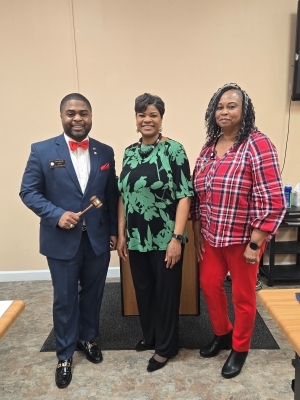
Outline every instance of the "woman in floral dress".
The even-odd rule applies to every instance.
[[[179,312],[184,244],[187,240],[185,228],[189,213],[190,199],[193,195],[189,164],[184,148],[181,144],[161,135],[164,110],[164,103],[160,97],[145,93],[135,99],[135,108],[137,132],[142,135],[139,140],[125,149],[122,171],[119,180],[119,190],[121,195],[119,203],[119,235],[117,247],[119,256],[124,260],[129,256],[131,271],[136,294],[143,337],[136,345],[136,351],[155,349],[155,354],[150,358],[147,370],[151,372],[164,367],[169,359],[178,354],[179,338]]]

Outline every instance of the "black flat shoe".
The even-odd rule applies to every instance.
[[[149,363],[147,369],[148,372],[153,372],[164,367],[168,361],[168,359],[165,360],[167,361],[161,362],[156,361],[152,356],[149,360]]]
[[[103,361],[103,358],[101,350],[95,342],[84,342],[84,344],[82,344],[82,342],[78,340],[77,343],[77,347],[81,350],[85,352],[86,357],[90,362],[95,363],[99,363]]]
[[[229,356],[222,369],[222,376],[227,379],[230,379],[238,375],[241,371],[247,357],[248,353],[249,352],[238,352],[232,349],[232,350]]]
[[[231,349],[232,347],[232,331],[230,331],[230,332],[224,335],[220,336],[215,335],[213,340],[207,345],[200,350],[200,355],[205,358],[214,357],[218,355],[221,350],[227,349]]]
[[[70,359],[62,360],[58,360],[58,362],[55,374],[55,380],[57,387],[62,389],[67,387],[70,383],[72,379],[71,367],[72,363],[72,358]]]
[[[143,341],[145,340],[144,339],[140,340],[137,344],[136,343],[135,350],[138,351],[153,350],[154,349],[154,345],[152,344],[147,344]]]

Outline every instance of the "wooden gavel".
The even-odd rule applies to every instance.
[[[92,196],[90,199],[91,204],[85,209],[81,212],[80,211],[80,216],[87,212],[87,211],[93,207],[98,208],[100,208],[103,204],[96,196]]]

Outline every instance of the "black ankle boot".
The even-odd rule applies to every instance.
[[[214,357],[219,354],[220,351],[226,349],[231,349],[232,347],[232,331],[230,331],[230,332],[224,335],[220,336],[215,335],[213,340],[207,345],[200,350],[200,355],[205,358]]]
[[[221,372],[223,377],[229,379],[234,377],[238,375],[241,371],[247,357],[248,353],[249,352],[239,352],[232,349],[232,350],[228,358],[223,367]]]

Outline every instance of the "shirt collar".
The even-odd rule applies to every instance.
[[[64,133],[64,137],[69,148],[69,144],[68,143],[69,141],[76,142],[76,141],[71,138]],[[83,140],[88,140],[89,142],[89,136],[88,136]]]

